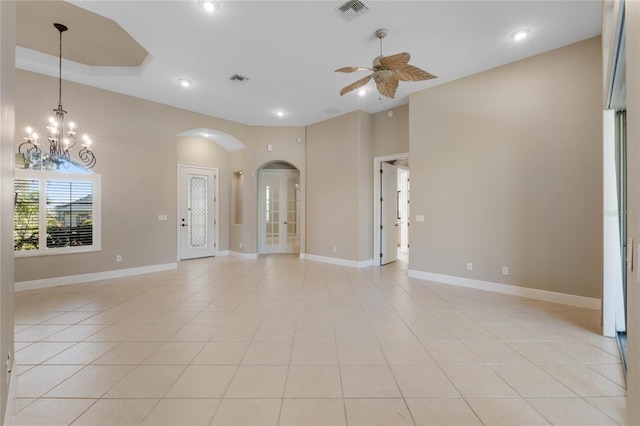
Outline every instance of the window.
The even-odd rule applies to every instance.
[[[14,249],[17,257],[59,254],[93,251],[100,250],[100,176],[95,174],[75,174],[50,171],[41,171],[17,169],[15,173],[14,220]]]

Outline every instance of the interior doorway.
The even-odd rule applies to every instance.
[[[204,257],[215,256],[216,252],[218,235],[217,228],[217,196],[218,190],[217,169],[179,165],[178,204],[178,260],[183,260]]]
[[[408,263],[409,259],[410,214],[409,207],[409,153],[392,155],[374,158],[374,223],[373,232],[374,240],[373,253],[374,265],[385,265],[399,260]]]
[[[301,203],[300,176],[299,170],[288,163],[274,163],[259,170],[258,228],[259,253],[300,253],[300,232],[301,226],[300,207]]]
[[[398,258],[402,260],[408,261],[409,249],[410,248],[409,239],[410,211],[410,174],[408,166],[398,165],[398,219],[399,223],[398,248]]]

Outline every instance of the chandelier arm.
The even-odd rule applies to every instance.
[[[18,153],[22,154],[36,152],[40,152],[40,148],[32,141],[31,140],[27,140],[19,145],[18,149]],[[23,151],[23,146],[26,146],[24,153]]]
[[[92,151],[92,150],[86,147],[84,147],[79,151],[78,156],[85,168],[91,168],[96,164],[96,160],[95,156]]]

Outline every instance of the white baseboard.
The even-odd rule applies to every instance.
[[[361,261],[356,261],[337,258],[334,258],[316,255],[304,253],[300,253],[300,259],[304,259],[314,261],[331,264],[342,266],[357,268],[363,268],[374,265],[372,259],[369,259]]]
[[[408,270],[409,277],[441,283],[483,290],[518,296],[579,307],[594,309],[601,309],[601,300],[599,299],[529,288],[502,284],[479,280],[420,271],[412,270]]]
[[[12,365],[11,374],[9,378],[8,392],[7,397],[7,402],[5,408],[3,426],[8,426],[12,424],[12,420],[14,415],[15,405],[15,401],[17,382],[16,375],[17,377],[17,364],[14,355]]]
[[[217,257],[222,257],[231,255],[229,250],[220,250],[222,251],[217,251],[215,255]]]
[[[245,253],[233,251],[229,251],[229,254],[234,257],[238,257],[239,258],[248,260],[257,259],[258,255],[257,253]]]
[[[108,279],[119,278],[137,275],[173,270],[177,269],[177,263],[162,264],[140,267],[107,271],[63,277],[59,277],[36,280],[28,281],[16,282],[14,286],[15,291],[31,290],[57,286],[97,281]]]

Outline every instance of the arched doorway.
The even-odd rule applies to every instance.
[[[287,162],[271,162],[259,169],[258,196],[258,245],[260,253],[300,253],[300,237],[301,223],[300,210],[301,204],[300,181],[300,172],[296,167]]]

